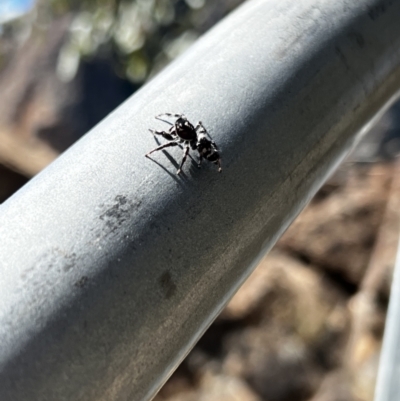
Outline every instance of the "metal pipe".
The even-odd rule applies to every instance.
[[[352,146],[362,128],[389,100],[400,85],[400,0],[367,0],[352,2],[345,0],[250,0],[205,35],[186,53],[120,107],[0,208],[0,400],[5,401],[147,400],[153,396],[257,264]],[[201,170],[189,159],[180,176],[175,175],[182,151],[178,148],[152,154],[153,162],[143,156],[158,144],[147,128],[164,129],[168,126],[153,117],[162,112],[183,113],[194,123],[201,120],[221,150],[223,170],[219,175],[215,166],[204,162]]]
[[[374,400],[377,401],[395,401],[399,400],[400,394],[399,371],[400,373],[400,327],[399,323],[400,309],[400,243],[399,245],[396,260],[391,290],[389,306],[386,320],[384,338],[379,364],[379,368]]]

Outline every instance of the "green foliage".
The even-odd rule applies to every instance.
[[[65,12],[68,5],[75,15],[70,27],[70,36],[60,54],[60,69],[62,76],[66,79],[72,78],[81,58],[107,53],[115,60],[118,72],[134,82],[140,83],[160,69],[192,43],[198,36],[200,32],[193,24],[193,18],[198,9],[192,7],[204,6],[204,0],[193,0],[186,2],[175,0],[88,0],[74,4],[68,3],[64,0],[52,0],[52,7],[54,13]]]
[[[52,0],[50,4],[54,13],[74,12],[74,17],[70,27],[70,36],[60,54],[60,70],[66,79],[72,78],[81,59],[101,54],[111,56],[114,61],[118,73],[133,82],[140,83],[152,76],[185,50],[206,30],[215,22],[244,0],[86,0],[82,1]]]
[[[152,76],[185,50],[205,31],[244,0],[81,0],[38,0],[36,8],[26,20],[26,24],[31,24],[32,31],[40,30],[42,35],[52,20],[70,15],[71,21],[67,39],[60,51],[57,70],[61,79],[68,81],[74,77],[81,61],[95,57],[104,57],[112,60],[117,73],[135,83],[141,83]]]

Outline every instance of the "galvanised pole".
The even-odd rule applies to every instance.
[[[400,85],[400,0],[253,0],[246,3],[197,42],[188,52],[133,96],[0,208],[0,400],[9,401],[147,400],[153,396],[257,264],[350,149],[361,129],[392,97]],[[147,128],[164,129],[168,125],[153,118],[161,112],[184,113],[194,123],[201,120],[221,150],[223,170],[220,175],[214,165],[204,163],[201,170],[189,159],[181,176],[175,175],[183,150],[177,148],[155,153],[152,162],[143,155],[158,145]]]
[[[379,369],[375,392],[375,401],[398,401],[400,398],[400,330],[399,320],[400,314],[400,246],[399,246],[396,260],[389,305],[385,328],[384,339],[380,358]]]

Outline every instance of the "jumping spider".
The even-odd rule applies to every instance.
[[[218,171],[221,172],[221,161],[217,146],[212,140],[207,137],[207,132],[201,121],[194,127],[183,114],[178,114],[164,113],[154,117],[171,125],[168,131],[158,131],[151,129],[148,130],[154,135],[159,135],[171,142],[169,142],[154,149],[145,155],[147,157],[152,153],[171,146],[184,146],[184,151],[182,161],[176,174],[180,174],[182,167],[185,162],[191,148],[198,151],[199,157],[198,167],[200,167],[203,157],[214,164],[218,165]],[[176,119],[175,123],[172,123],[162,118],[163,116],[172,117]]]

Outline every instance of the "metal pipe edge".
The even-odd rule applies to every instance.
[[[400,85],[400,0],[364,0],[352,3],[346,0],[250,0],[201,38],[193,47],[108,116],[77,143],[0,207],[0,400],[9,401],[150,400],[247,277],[354,144],[367,123],[392,98]],[[218,174],[214,165],[204,163],[200,170],[189,158],[180,176],[175,175],[182,153],[179,148],[153,154],[152,161],[143,156],[158,144],[148,129],[163,129],[167,126],[153,117],[164,112],[183,113],[194,123],[201,120],[221,150],[223,172]]]
[[[400,393],[399,377],[400,363],[400,327],[398,322],[400,313],[400,243],[399,245],[396,258],[395,266],[391,288],[389,305],[386,319],[383,343],[380,357],[378,375],[375,390],[374,401],[394,401],[399,399]]]

